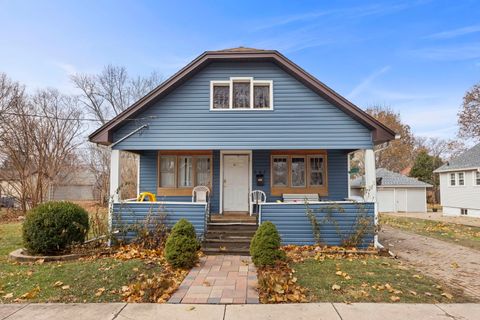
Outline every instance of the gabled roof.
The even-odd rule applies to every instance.
[[[328,101],[364,125],[372,131],[373,142],[377,144],[389,141],[395,139],[395,133],[383,124],[343,97],[331,89],[284,56],[276,50],[264,50],[242,47],[215,51],[206,51],[183,68],[124,111],[98,129],[88,137],[91,142],[107,145],[112,144],[112,132],[121,125],[128,119],[134,117],[143,110],[163,97],[182,84],[210,63],[216,61],[267,61],[272,62],[307,86]]]
[[[393,186],[412,187],[432,187],[432,185],[419,180],[415,178],[410,177],[397,173],[388,170],[383,168],[377,168],[376,173],[377,180],[381,177],[381,185],[380,183],[376,186],[388,186],[395,187]],[[364,186],[364,177],[359,177],[351,181],[351,188],[360,188]]]
[[[434,171],[435,173],[453,171],[465,169],[480,169],[480,143],[470,149],[461,154],[457,157],[449,161]]]

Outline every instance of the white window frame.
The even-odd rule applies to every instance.
[[[480,184],[477,184],[477,179],[476,177],[478,173],[480,176],[480,171],[476,170],[474,171],[473,172],[473,186],[475,186],[480,187]]]
[[[230,80],[216,80],[210,81],[210,111],[270,111],[274,110],[273,105],[273,80],[256,80],[252,77],[230,77]],[[250,86],[250,108],[233,108],[233,82],[245,82],[249,80]],[[229,108],[221,109],[215,109],[213,104],[213,100],[214,96],[213,94],[215,85],[229,85]],[[254,85],[269,85],[269,108],[254,108]]]
[[[466,179],[465,172],[459,172],[456,174],[457,182],[457,186],[462,187],[466,186]],[[464,175],[463,176],[463,184],[460,184],[460,174]]]
[[[449,173],[448,176],[449,186],[452,187],[456,187],[457,185],[457,177],[456,173]],[[454,178],[452,181],[452,174]],[[453,180],[455,184],[452,184],[452,182]]]

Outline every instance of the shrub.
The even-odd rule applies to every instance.
[[[89,220],[88,213],[81,207],[75,204],[68,202],[47,202],[36,207],[27,213],[23,226],[23,239],[24,245],[28,252],[34,254],[55,254],[63,251],[71,245],[75,243],[82,243],[89,229]]]
[[[284,251],[280,250],[281,240],[275,225],[268,221],[261,224],[257,230],[251,242],[250,249],[250,253],[253,261],[256,266],[262,266],[273,265],[278,260],[285,260],[286,256]]]
[[[180,219],[174,226],[170,234],[167,239],[165,247],[165,256],[167,260],[172,266],[182,268],[190,268],[194,266],[198,259],[197,251],[200,249],[200,245],[196,238],[195,230],[193,225],[185,219]]]

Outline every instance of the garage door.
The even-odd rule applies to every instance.
[[[408,191],[408,200],[407,207],[409,212],[425,212],[426,206],[426,193],[425,188],[409,188]]]
[[[399,212],[406,212],[407,210],[407,189],[398,188],[397,187],[395,196],[396,204],[396,211]]]
[[[377,197],[378,209],[379,212],[393,212],[394,210],[394,190],[392,189],[379,189],[377,193]]]

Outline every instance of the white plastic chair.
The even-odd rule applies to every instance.
[[[210,190],[208,187],[204,186],[197,186],[193,188],[192,193],[192,202],[202,203],[206,203],[207,205],[207,212],[211,211],[210,210],[210,205],[209,201],[210,197]]]
[[[260,190],[253,190],[250,194],[250,215],[254,214],[253,213],[253,206],[256,205],[258,206],[261,203],[266,203],[266,199],[267,199],[265,192],[264,192]]]

